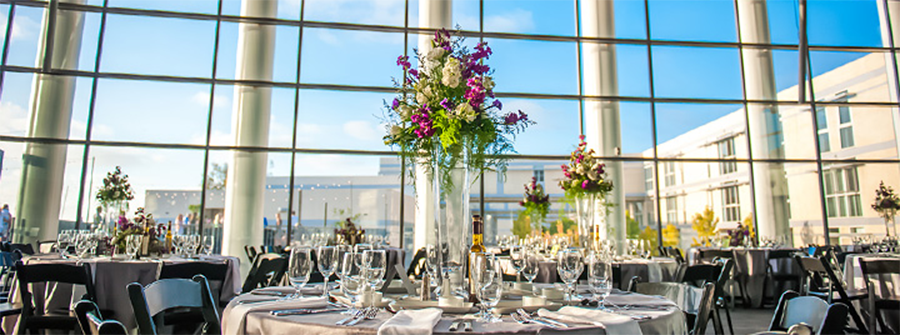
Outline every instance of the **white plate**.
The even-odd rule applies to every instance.
[[[473,303],[469,302],[464,303],[464,306],[459,307],[439,306],[438,301],[421,301],[416,298],[412,298],[408,299],[400,300],[390,304],[396,309],[420,309],[433,307],[435,308],[439,308],[446,313],[455,314],[463,314],[473,312],[475,311]]]
[[[522,306],[522,300],[512,300],[510,301],[500,301],[497,306],[492,309],[492,313],[503,315],[515,312],[517,308],[522,308],[528,312],[533,312],[542,308],[549,309],[547,310],[555,311],[563,307],[563,304],[558,303],[554,302],[549,302],[543,305],[529,306]]]

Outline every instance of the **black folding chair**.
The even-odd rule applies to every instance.
[[[710,320],[712,319],[714,323],[715,335],[724,335],[721,329],[721,325],[717,325],[718,322],[712,316],[715,312],[715,302],[716,298],[715,289],[715,283],[706,283],[703,287],[703,293],[696,318],[691,331],[690,332],[691,335],[699,335],[706,334],[706,329]]]
[[[61,330],[66,331],[76,330],[77,319],[69,314],[68,308],[60,311],[47,311],[43,314],[37,314],[32,292],[30,290],[31,284],[38,283],[61,283],[85,286],[86,290],[83,300],[95,301],[95,293],[90,266],[86,263],[81,266],[66,264],[56,264],[52,263],[25,265],[21,260],[16,263],[16,275],[22,300],[21,314],[17,328],[19,334],[30,333],[38,333],[38,330],[45,329]]]
[[[75,314],[82,331],[83,335],[124,335],[128,334],[127,329],[123,324],[115,320],[103,320],[98,307],[94,302],[86,300],[82,300],[75,304]]]
[[[788,290],[799,290],[802,278],[801,271],[795,260],[795,256],[798,254],[799,250],[791,249],[783,249],[779,250],[773,250],[769,252],[767,260],[767,275],[768,279],[765,283],[765,287],[771,284],[775,292],[784,292]],[[765,288],[763,292],[768,292]]]
[[[813,332],[820,335],[829,334],[844,334],[843,330],[846,324],[848,311],[848,307],[841,303],[829,304],[819,298],[807,296],[801,296],[797,292],[788,290],[784,292],[780,298],[767,332],[760,332],[754,334],[770,334],[777,331],[786,331],[792,326],[803,323],[810,327]]]
[[[279,285],[287,269],[288,259],[279,254],[263,254],[256,257],[256,260],[250,270],[242,288],[242,292],[246,293],[260,287],[265,287]]]
[[[127,286],[128,293],[134,311],[139,333],[145,335],[170,334],[193,334],[197,333],[208,334],[217,334],[221,333],[219,316],[206,279],[201,274],[189,279],[165,279],[156,281],[144,287],[139,283],[132,283]],[[191,319],[166,320],[172,315],[196,315]]]
[[[207,280],[214,298],[220,306],[227,305],[228,301],[220,301],[221,293],[225,279],[229,270],[228,263],[192,262],[172,264],[163,264],[160,272],[159,279],[170,279],[174,278],[191,279],[196,275],[203,275]]]
[[[876,283],[882,284],[886,281],[890,282],[892,277],[900,276],[900,259],[886,259],[868,260],[860,257],[859,262],[865,281],[868,294],[868,307],[869,319],[868,325],[870,334],[876,334],[876,328],[881,328],[881,333],[898,334],[900,330],[896,324],[891,324],[884,316],[885,312],[889,313],[894,316],[900,315],[900,296],[898,296],[886,285],[876,285]],[[898,284],[894,281],[891,286]]]
[[[687,267],[678,281],[692,285],[696,287],[703,287],[707,283],[715,283],[720,275],[722,265],[720,264],[712,265],[714,264],[700,264]]]
[[[805,274],[802,286],[802,291],[808,295],[818,297],[829,303],[839,302],[848,306],[850,315],[857,327],[854,331],[862,333],[867,333],[866,326],[863,322],[857,309],[853,306],[852,301],[865,299],[869,295],[864,291],[852,289],[848,290],[844,287],[843,280],[836,275],[830,261],[825,257],[818,258],[797,256],[796,259],[798,264]]]

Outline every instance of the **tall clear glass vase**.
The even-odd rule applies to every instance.
[[[441,248],[441,266],[446,290],[442,290],[442,295],[447,293],[464,297],[468,297],[465,281],[465,269],[469,248],[471,244],[470,191],[472,179],[468,158],[463,149],[457,165],[448,171],[444,171],[441,166],[435,165],[432,177],[432,183],[435,195],[434,209],[437,231],[437,240]],[[435,151],[441,149],[436,147]],[[448,179],[443,178],[448,175]]]
[[[608,230],[603,217],[604,211],[604,207],[601,202],[602,198],[598,195],[594,194],[584,194],[575,198],[575,204],[578,223],[578,233],[576,245],[587,250],[591,250],[597,247],[597,242],[608,238]]]

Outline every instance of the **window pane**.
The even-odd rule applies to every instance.
[[[283,26],[275,26],[275,40],[272,81],[294,83],[297,79],[297,72],[299,27]],[[239,24],[228,22],[222,22],[220,29],[220,39],[217,63],[216,78],[235,79],[236,63],[238,48]]]
[[[98,84],[92,135],[92,139],[97,140],[166,143],[178,143],[205,144],[208,113],[210,86],[205,84],[196,84],[110,79],[101,79]]]
[[[740,60],[737,49],[726,48],[674,47],[668,46],[654,46],[652,50],[655,87],[657,97],[676,97],[722,99],[741,99],[743,95],[741,84],[741,75]]]
[[[42,24],[43,10],[40,8],[24,6],[16,6],[15,14],[13,18],[11,39],[8,47],[8,51],[7,65],[13,65],[30,67],[34,67],[38,53],[38,42],[40,37],[43,33]],[[4,19],[8,15],[8,11],[4,13]],[[4,20],[4,26],[8,20]],[[6,89],[6,83],[4,83],[4,89]]]
[[[617,67],[616,72],[616,78],[618,85],[618,95],[622,96],[649,97],[650,93],[649,74],[649,64],[647,56],[647,48],[644,46],[639,46],[619,44],[615,46]]]
[[[396,65],[396,60],[403,52],[403,34],[395,33],[372,32],[311,28],[305,28],[304,33],[301,81],[305,83],[339,84],[350,85],[392,86],[391,78],[400,78],[403,73],[401,68]],[[361,55],[365,55],[365,61],[359,61]],[[410,35],[410,41],[414,41],[416,36]]]
[[[575,36],[575,29],[574,2],[563,2],[551,0],[530,0],[526,1],[484,1],[484,8],[485,16],[483,29],[487,32],[503,32],[556,35]]]
[[[749,116],[751,120],[751,143],[754,159],[816,159],[815,143],[816,137],[813,122],[813,115],[808,107],[792,105],[769,105],[749,104]],[[817,119],[820,125],[824,123],[824,108]]]
[[[841,149],[846,148],[854,146],[853,132],[853,128],[851,127],[847,127],[845,128],[841,128],[840,132],[841,140]]]
[[[211,77],[215,30],[215,21],[208,21],[109,14],[106,21],[103,57],[101,68],[103,72],[116,72],[193,77]]]
[[[820,243],[823,235],[822,200],[816,163],[791,163],[787,164],[771,163],[754,163],[754,171],[759,174],[774,171],[783,171],[787,193],[783,192],[784,188],[776,185],[767,186],[761,183],[755,184],[756,193],[755,197],[757,208],[763,204],[767,206],[787,206],[789,223],[793,236],[794,246],[802,246],[812,243]],[[826,170],[822,175],[824,179],[827,194],[832,194],[833,184],[831,173]],[[769,219],[759,217],[756,224],[760,224]],[[773,194],[769,194],[762,190],[769,190]]]
[[[850,107],[846,106],[838,106],[840,123],[843,124],[851,122],[851,118]]]
[[[520,40],[486,39],[493,52],[491,56],[489,65],[495,70],[494,79],[497,84],[495,91],[500,92],[544,93],[565,94],[577,94],[578,90],[577,69],[577,62],[557,62],[549,67],[547,61],[552,59],[561,60],[577,60],[576,43],[564,42],[532,41]]]
[[[620,0],[614,0],[613,6],[615,13],[615,33],[617,38],[643,39],[647,38],[646,25],[645,5],[642,1]]]
[[[156,10],[172,11],[194,13],[217,14],[218,1],[214,0],[171,1],[136,0],[109,0],[109,7],[119,7]]]
[[[892,93],[888,86],[889,80],[885,61],[892,59],[883,53],[839,52],[835,51],[815,51],[810,53],[810,63],[814,77],[815,96],[816,100],[862,102],[890,102]]]
[[[824,107],[817,107],[816,110],[817,130],[827,130],[828,125],[827,124],[827,115]]]
[[[304,4],[304,19],[311,21],[319,21],[398,26],[403,26],[405,17],[405,1],[399,0],[353,0],[336,2],[331,0],[306,0]],[[411,25],[417,21],[410,21]]]
[[[531,120],[536,120],[536,124],[531,126],[515,137],[514,144],[515,150],[521,154],[538,154],[555,155],[572,151],[578,140],[577,136],[578,130],[578,102],[562,100],[525,99],[501,98],[504,113],[520,110],[526,113]]]
[[[692,0],[682,1],[650,0],[649,4],[651,27],[651,38],[656,39],[706,41],[736,42],[737,38],[734,19],[735,15],[734,8],[734,2],[725,0],[703,1]]]
[[[297,131],[297,148],[333,149],[374,150],[388,151],[392,149],[385,145],[382,139],[386,130],[377,115],[381,115],[381,107],[386,102],[394,98],[394,94],[314,90],[300,90],[300,107]],[[336,107],[335,101],[341,101],[340,105]]]
[[[735,158],[747,158],[747,143],[745,114],[740,105],[700,104],[657,103],[656,108],[657,138],[657,154],[661,157],[704,158],[718,158],[718,153],[713,139],[722,138],[734,138]]]
[[[820,152],[824,153],[825,152],[831,151],[830,146],[829,138],[827,133],[823,133],[818,135],[819,147]]]
[[[882,43],[879,23],[880,21],[877,8],[877,0],[835,0],[831,1],[811,1],[808,5],[808,37],[810,45],[835,45],[881,47]]]
[[[2,90],[2,94],[0,94],[0,121],[0,135],[17,136],[26,136],[30,123],[30,115],[29,110],[31,103],[31,90],[34,74],[8,72],[3,74],[4,78]]]

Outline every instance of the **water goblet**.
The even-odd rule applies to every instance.
[[[567,287],[566,299],[570,304],[575,298],[575,283],[583,271],[582,254],[577,248],[567,248],[558,252],[558,263],[557,263],[559,275]]]
[[[602,254],[594,253],[589,256],[588,263],[589,270],[588,275],[588,282],[595,300],[598,300],[600,307],[603,308],[604,301],[611,291],[612,283],[612,267],[609,259],[604,258]]]
[[[328,295],[328,285],[329,277],[334,273],[338,263],[338,249],[333,246],[319,246],[317,252],[317,266],[319,271],[323,277],[323,292],[322,296],[327,299]]]
[[[302,289],[310,279],[310,275],[312,271],[312,260],[311,256],[312,252],[310,248],[292,248],[290,256],[288,270],[288,278],[291,284],[294,288],[296,292],[292,297],[302,297]]]
[[[384,282],[384,278],[386,267],[386,254],[385,250],[367,250],[363,252],[362,260],[365,282],[373,292]],[[372,301],[371,307],[374,307],[375,301]]]
[[[349,315],[353,315],[357,313],[356,305],[363,286],[362,279],[362,272],[359,265],[360,261],[356,259],[361,258],[361,255],[351,252],[346,252],[343,256],[339,275],[341,279],[340,288],[342,293],[347,297],[350,302],[350,307],[344,314]]]

